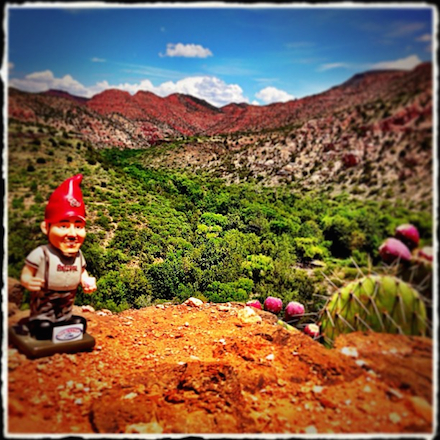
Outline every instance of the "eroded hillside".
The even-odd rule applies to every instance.
[[[345,83],[321,94],[294,101],[259,107],[233,104],[218,109],[205,102],[189,96],[177,95],[161,98],[149,92],[140,92],[133,96],[126,92],[109,90],[87,100],[55,92],[32,94],[10,90],[9,109],[11,136],[15,135],[14,124],[30,124],[51,131],[63,132],[94,148],[145,149],[144,164],[149,167],[201,173],[233,183],[252,181],[271,186],[290,184],[294,187],[323,190],[334,196],[346,191],[354,196],[391,200],[410,197],[410,204],[428,210],[432,203],[433,170],[432,103],[432,65],[426,62],[409,72],[399,71],[380,71],[357,75]]]

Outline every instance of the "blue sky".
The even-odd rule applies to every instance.
[[[388,68],[411,69],[421,62],[434,61],[435,48],[436,10],[428,4],[382,4],[357,6],[343,3],[316,5],[256,3],[252,5],[208,2],[157,7],[152,3],[125,5],[112,8],[110,3],[68,3],[32,5],[7,5],[6,16],[7,77],[9,85],[36,93],[51,88],[64,90],[76,95],[90,97],[109,88],[123,89],[133,94],[140,90],[148,90],[162,97],[176,92],[190,94],[219,107],[232,102],[244,102],[261,105],[308,96],[322,92],[351,78],[355,74],[369,70]]]

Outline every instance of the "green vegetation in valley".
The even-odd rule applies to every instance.
[[[142,307],[166,301],[181,302],[192,296],[211,302],[244,301],[255,298],[263,301],[268,296],[281,297],[285,305],[292,300],[302,301],[312,313],[320,308],[329,289],[328,278],[337,285],[341,280],[354,278],[358,272],[357,265],[365,272],[380,263],[378,248],[384,239],[393,234],[396,226],[402,223],[412,223],[419,229],[423,242],[429,244],[432,239],[432,215],[430,210],[414,212],[407,205],[408,200],[394,201],[352,198],[347,192],[331,198],[324,189],[308,189],[294,184],[266,187],[256,179],[237,184],[228,184],[207,174],[167,168],[153,169],[146,165],[145,156],[153,153],[148,150],[95,149],[74,134],[67,134],[43,127],[27,127],[20,124],[12,127],[9,139],[8,182],[8,275],[18,279],[26,254],[46,240],[38,227],[44,216],[44,206],[51,192],[65,179],[77,173],[84,174],[82,188],[88,214],[88,234],[82,249],[87,259],[89,273],[97,277],[98,292],[88,296],[79,291],[77,303],[118,311],[131,307]],[[168,148],[156,147],[155,154],[165,154]]]

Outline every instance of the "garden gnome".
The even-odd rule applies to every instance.
[[[96,290],[96,279],[89,276],[86,270],[86,262],[80,250],[86,236],[85,221],[85,208],[80,187],[82,175],[78,174],[63,182],[51,195],[45,210],[45,219],[41,224],[41,229],[48,238],[48,244],[40,246],[32,251],[26,258],[24,267],[21,274],[21,284],[31,292],[30,305],[30,314],[28,326],[32,336],[39,340],[51,339],[54,327],[74,324],[83,324],[83,334],[86,329],[86,319],[72,314],[72,310],[78,286],[80,283],[85,293],[90,294]]]

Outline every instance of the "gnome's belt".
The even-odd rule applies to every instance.
[[[42,290],[36,293],[40,297],[42,297],[55,296],[51,299],[57,299],[57,294],[62,295],[63,298],[69,294],[71,294],[76,293],[76,289],[72,289],[66,290],[65,291],[57,289],[58,290]]]

